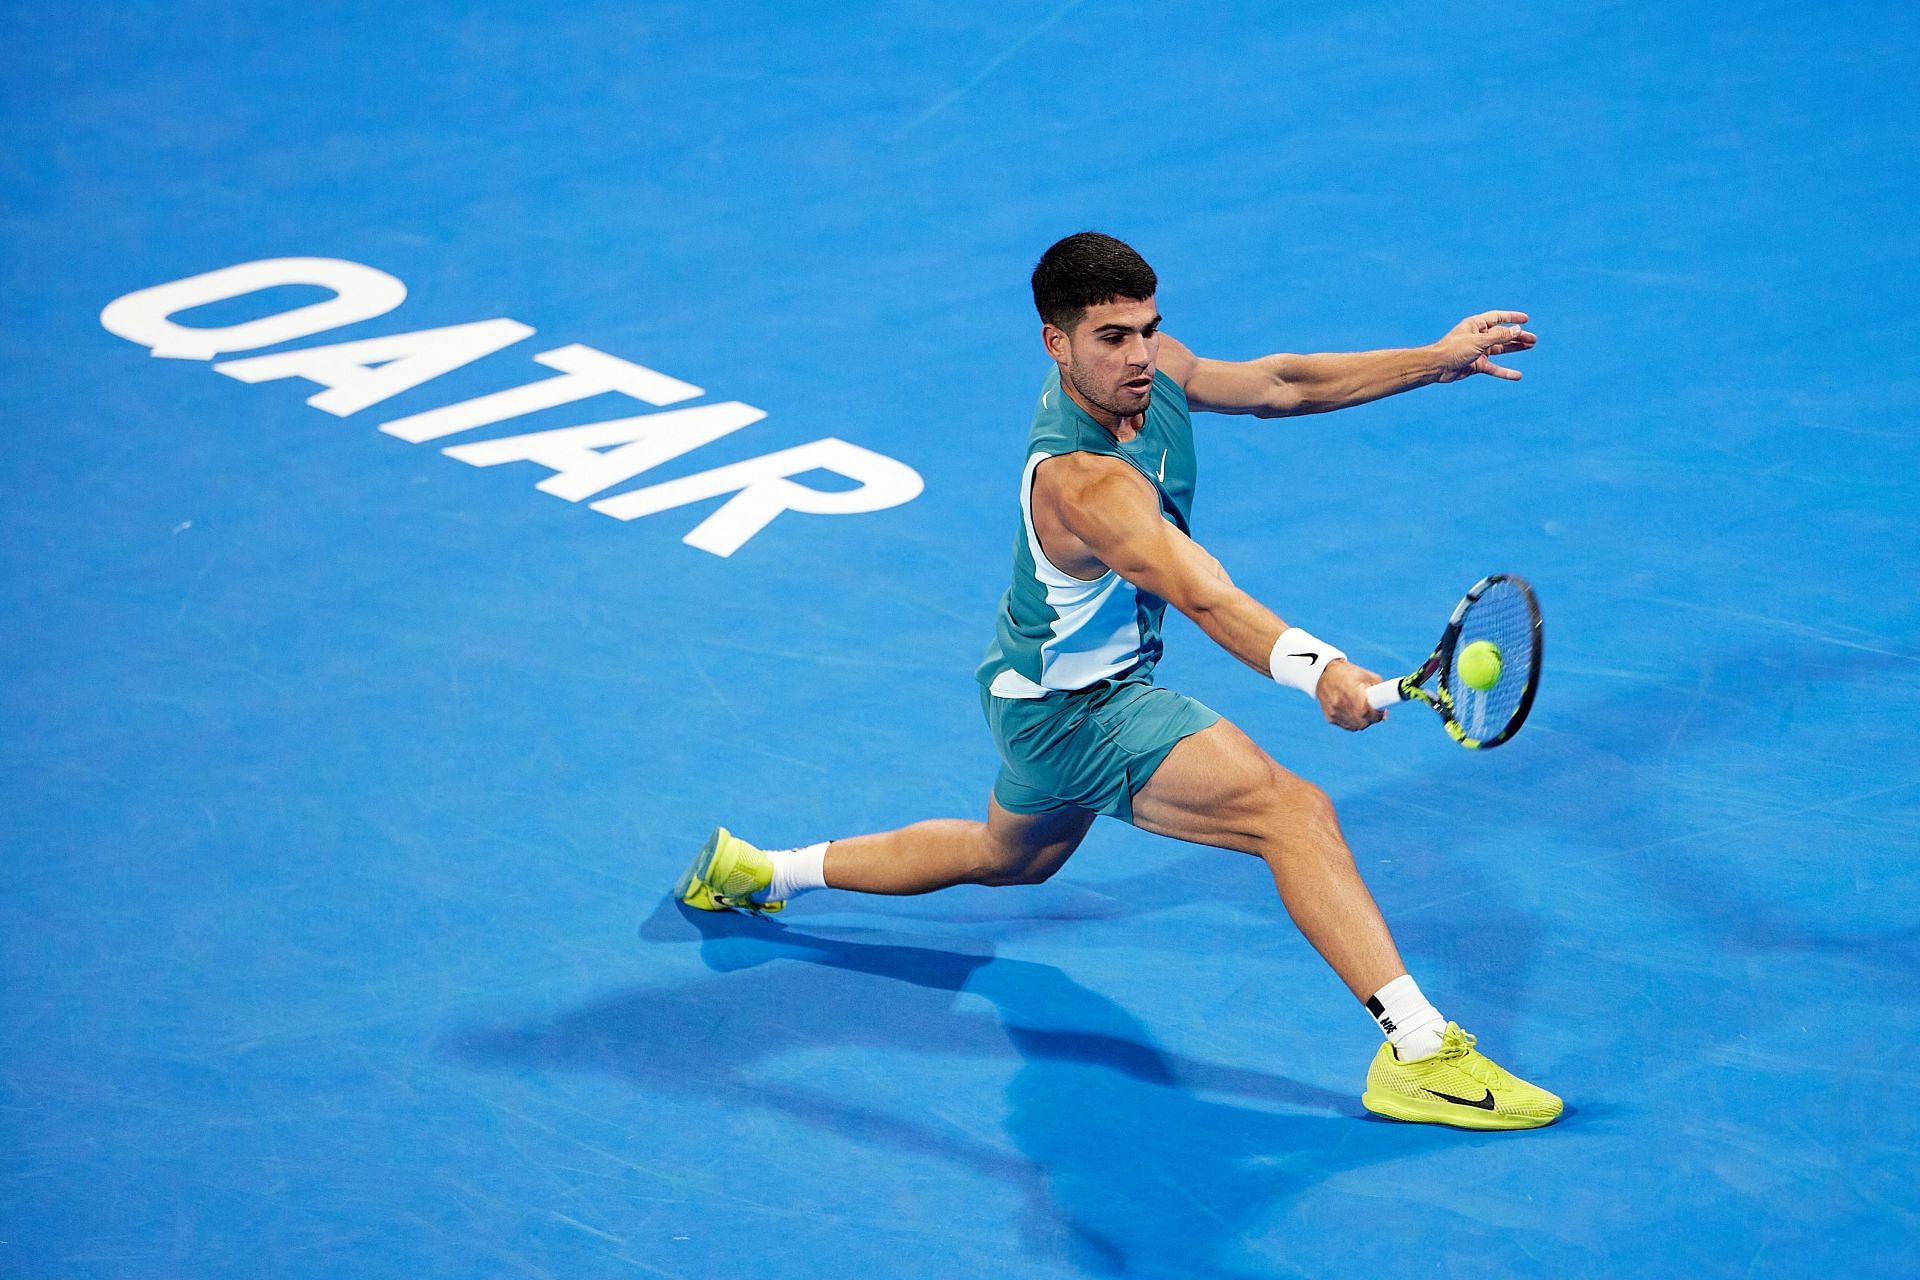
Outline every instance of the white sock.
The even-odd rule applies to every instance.
[[[1436,1008],[1428,1001],[1411,975],[1404,974],[1383,987],[1366,1001],[1366,1007],[1379,1024],[1399,1060],[1410,1061],[1429,1056],[1440,1049],[1445,1020]]]
[[[763,901],[783,901],[809,890],[828,887],[824,877],[824,861],[830,842],[823,841],[803,848],[769,851],[773,866],[772,879],[768,889],[758,896]]]

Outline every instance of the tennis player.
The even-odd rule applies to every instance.
[[[1481,1129],[1524,1129],[1552,1123],[1562,1099],[1504,1071],[1434,1007],[1409,973],[1347,846],[1327,794],[1282,766],[1212,708],[1153,683],[1168,602],[1258,674],[1315,699],[1330,723],[1357,732],[1381,720],[1364,695],[1381,678],[1241,591],[1218,561],[1189,536],[1196,467],[1191,410],[1272,417],[1326,412],[1477,374],[1519,379],[1493,359],[1534,346],[1523,312],[1491,311],[1467,318],[1428,347],[1342,354],[1274,355],[1242,363],[1201,358],[1160,329],[1154,270],[1125,242],[1089,231],[1048,248],[1031,276],[1044,345],[1054,363],[1038,398],[1019,489],[1021,522],[994,638],[978,671],[983,709],[1002,758],[984,822],[951,819],[769,852],[717,828],[676,886],[681,902],[705,910],[779,911],[797,894],[825,888],[894,895],[923,894],[958,884],[1035,885],[1057,873],[1101,814],[1180,840],[1242,852],[1263,859],[1296,926],[1375,1018],[1386,1038],[1371,1061],[1362,1105],[1381,1116]]]

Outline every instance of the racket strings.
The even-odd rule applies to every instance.
[[[1444,684],[1453,701],[1455,717],[1472,737],[1483,740],[1499,734],[1523,706],[1535,660],[1536,632],[1534,614],[1524,589],[1504,579],[1492,584],[1465,612]],[[1475,689],[1459,676],[1458,658],[1470,643],[1489,641],[1499,649],[1501,664],[1499,676],[1489,689]]]

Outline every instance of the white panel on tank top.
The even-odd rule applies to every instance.
[[[1074,578],[1051,563],[1043,551],[1032,521],[1031,493],[1033,478],[1039,464],[1052,455],[1040,451],[1029,457],[1022,478],[1020,493],[1023,523],[1036,576],[1045,589],[1047,602],[1058,616],[1041,648],[1041,687],[1050,690],[1079,689],[1133,666],[1141,646],[1136,588],[1112,570],[1091,581]]]

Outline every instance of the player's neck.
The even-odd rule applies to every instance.
[[[1062,389],[1085,413],[1113,434],[1118,442],[1123,443],[1131,441],[1139,435],[1144,425],[1145,413],[1123,418],[1112,412],[1098,407],[1084,397],[1070,379],[1063,377],[1061,381]]]

